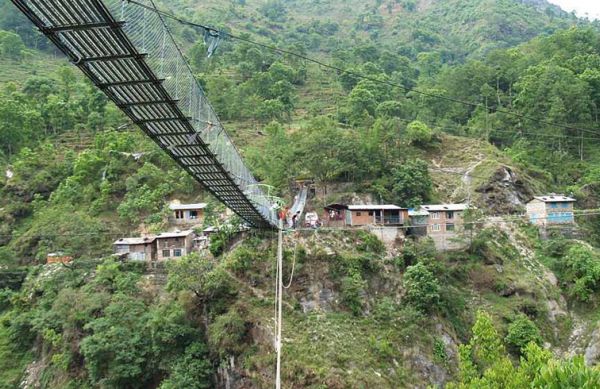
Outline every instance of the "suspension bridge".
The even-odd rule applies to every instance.
[[[266,194],[246,166],[188,65],[162,16],[158,13],[152,0],[142,0],[131,3],[125,0],[12,0],[15,5],[100,89],[138,126],[160,147],[184,169],[218,199],[251,225],[258,228],[277,228],[277,215],[270,196]]]

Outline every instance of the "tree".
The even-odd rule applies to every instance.
[[[508,327],[508,332],[505,338],[505,342],[516,349],[520,353],[524,352],[527,345],[532,342],[538,345],[542,345],[542,339],[540,331],[533,321],[523,314],[519,314]]]
[[[428,199],[432,189],[432,182],[429,175],[427,163],[419,159],[410,159],[400,165],[392,170],[393,183],[391,190],[394,201],[400,204],[406,204],[413,207],[421,204]]]
[[[409,266],[404,275],[403,284],[406,291],[405,297],[407,301],[421,311],[430,311],[436,307],[439,302],[440,296],[440,286],[437,279],[434,275],[423,263],[420,262],[415,265]]]
[[[111,303],[105,310],[105,315],[88,323],[84,328],[92,333],[81,341],[81,351],[85,359],[87,368],[92,382],[98,384],[102,382],[114,387],[123,387],[140,388],[144,387],[150,372],[146,365],[149,355],[152,351],[151,339],[144,330],[144,325],[147,308],[143,302],[134,298],[123,295],[116,295]]]
[[[176,261],[169,262],[167,268],[169,276],[167,287],[168,290],[177,291],[187,290],[192,292],[202,303],[231,294],[232,290],[229,279],[221,267],[216,267],[214,262],[204,256],[196,253],[184,257]]]
[[[580,301],[585,302],[590,300],[593,293],[600,288],[600,262],[597,255],[592,249],[580,244],[576,244],[571,247],[566,254],[564,260],[566,267],[564,273],[568,281],[572,283],[569,287],[569,293]]]
[[[2,55],[15,60],[21,60],[23,51],[25,50],[25,46],[20,36],[14,33],[5,31],[0,31],[0,51]]]
[[[323,183],[334,180],[343,176],[349,179],[353,178],[357,176],[357,155],[356,144],[352,139],[349,133],[336,127],[334,122],[330,119],[325,117],[318,117],[311,121],[307,130],[297,142],[299,146],[297,150],[299,163],[303,167],[317,180]]]
[[[433,137],[433,133],[431,129],[425,124],[419,121],[414,121],[409,123],[407,127],[406,132],[407,141],[412,144],[422,147],[426,146],[431,142]]]
[[[201,342],[194,342],[187,347],[183,355],[175,361],[171,369],[169,377],[161,383],[160,389],[177,389],[181,388],[198,389],[206,389],[214,387],[212,380],[213,370],[208,354],[207,346]]]
[[[600,386],[600,368],[586,366],[582,356],[577,356],[571,359],[561,360],[553,359],[550,351],[542,349],[536,342],[529,342],[522,350],[522,355],[518,366],[513,365],[507,354],[489,315],[480,311],[477,315],[476,323],[473,327],[473,336],[468,345],[459,345],[459,381],[448,383],[447,388],[451,389],[506,388],[594,388]]]

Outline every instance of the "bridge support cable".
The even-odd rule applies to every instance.
[[[141,0],[139,4],[118,0],[11,0],[15,5],[99,88],[136,124],[175,161],[216,197],[254,227],[276,228],[277,220],[270,201],[261,190],[252,174],[246,166],[184,58],[161,14],[147,10],[156,8],[152,0]]]
[[[283,297],[282,299],[283,277],[283,220],[279,220],[278,231],[277,261],[276,282],[276,302],[277,306],[276,311],[276,333],[275,344],[277,357],[276,360],[276,374],[275,385],[276,389],[281,389],[281,359],[282,337],[282,305]]]

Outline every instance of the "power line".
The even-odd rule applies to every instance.
[[[183,19],[171,13],[153,8],[134,0],[126,0],[129,2],[176,21],[182,24],[202,29],[218,36],[225,36],[283,54],[293,56],[329,69],[342,73],[348,74],[354,77],[389,86],[425,96],[456,103],[475,108],[482,107],[488,112],[489,108],[480,103],[474,103],[451,97],[436,94],[404,86],[393,82],[372,77],[349,70],[341,68],[301,54],[275,46],[254,41],[250,39],[211,27]],[[496,112],[555,127],[570,130],[575,130],[600,135],[600,132],[591,129],[573,126],[563,123],[558,123],[533,117],[506,109],[497,108],[490,112]]]

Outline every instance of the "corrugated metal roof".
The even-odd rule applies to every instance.
[[[577,201],[573,198],[562,195],[557,195],[551,194],[553,195],[539,196],[534,196],[534,200],[535,199],[545,202],[573,202]]]
[[[157,235],[155,239],[173,238],[180,237],[185,237],[191,234],[193,234],[193,230],[185,230],[185,231],[165,232]]]
[[[395,205],[388,204],[386,205],[349,205],[348,208],[350,210],[397,210],[408,209],[406,208],[402,208]]]
[[[409,216],[425,216],[429,215],[429,212],[425,210],[409,210],[408,212]]]
[[[422,205],[421,208],[427,211],[461,211],[465,210],[470,207],[466,204],[435,204],[431,205]]]
[[[202,209],[206,207],[208,205],[205,203],[195,203],[193,204],[170,204],[169,206],[171,210],[189,210]]]
[[[152,243],[156,238],[155,236],[149,236],[147,237],[138,237],[122,238],[118,240],[117,240],[112,244],[117,245],[136,245]]]

